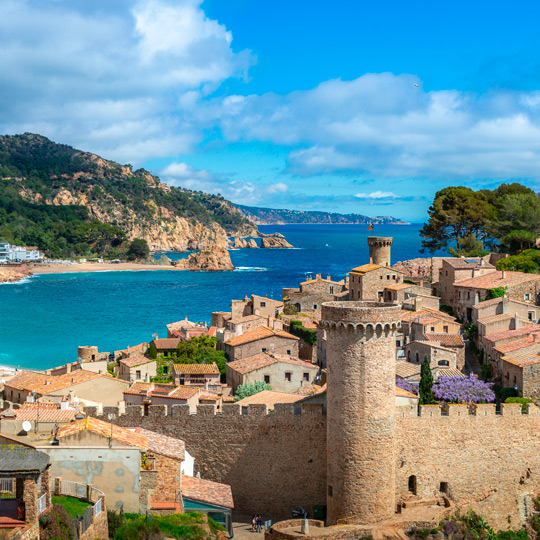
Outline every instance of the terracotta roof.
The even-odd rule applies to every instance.
[[[525,326],[514,330],[509,330],[488,334],[482,338],[494,343],[502,340],[514,338],[518,338],[521,336],[528,335],[536,332],[540,332],[540,326],[535,324]]]
[[[147,397],[156,397],[185,400],[200,392],[200,387],[196,386],[175,386],[171,384],[145,383],[136,383],[128,389],[124,391],[124,395],[139,395]]]
[[[264,326],[262,327],[256,328],[226,341],[225,344],[231,346],[237,346],[252,342],[254,341],[271,337],[278,337],[286,339],[299,340],[299,338],[287,332],[273,330]]]
[[[502,303],[503,299],[502,297],[499,297],[488,300],[485,300],[478,303],[473,306],[473,308],[481,309],[493,306]],[[539,307],[531,303],[517,300],[513,299],[508,299],[508,305],[514,304],[518,304],[527,306],[533,308]]]
[[[419,317],[421,321],[425,319],[427,321],[441,320],[451,322],[458,323],[458,321],[453,317],[444,312],[428,308],[422,308],[421,310],[415,311],[405,310],[401,309],[401,314],[400,316],[402,321],[417,322]]]
[[[449,368],[437,367],[433,369],[434,373],[434,378],[436,377],[438,380],[438,377],[442,376],[455,377],[466,378],[466,375],[459,370],[455,368]]]
[[[200,392],[200,387],[194,386],[178,386],[174,391],[170,393],[168,397],[174,399],[179,399],[184,400],[192,397],[196,394]]]
[[[511,356],[504,356],[502,359],[503,361],[519,367],[524,367],[540,363],[540,342],[535,348],[529,347],[522,351],[515,353],[511,354]]]
[[[183,475],[181,479],[181,487],[182,497],[196,501],[207,503],[227,508],[234,508],[232,492],[231,487],[226,484],[222,484],[189,476]],[[190,507],[189,503],[184,506]]]
[[[479,318],[477,322],[483,324],[488,324],[492,322],[501,321],[512,319],[514,318],[514,316],[508,313],[504,313],[500,314],[497,314]]]
[[[230,319],[228,322],[232,324],[241,324],[247,322],[258,320],[260,319],[265,320],[266,318],[259,315],[246,315],[248,316],[239,317],[234,319]]]
[[[215,362],[210,364],[174,364],[174,370],[175,374],[218,374],[220,373],[216,363]]]
[[[350,272],[350,273],[361,274],[363,274],[362,275],[366,273],[377,269],[382,268],[382,266],[374,264],[366,264],[353,268]]]
[[[81,369],[63,375],[53,376],[27,371],[22,371],[8,381],[5,385],[19,390],[34,391],[39,395],[49,394],[75,385],[102,377],[106,377],[117,381],[120,383],[126,382],[119,379]]]
[[[481,262],[481,258],[466,258],[468,259],[460,258],[443,258],[443,261],[451,266],[456,269],[464,269],[481,267],[484,268],[493,268],[495,267],[486,261],[482,266]]]
[[[140,394],[146,394],[149,389],[153,388],[154,384],[155,383],[147,383],[137,382],[123,392],[125,394],[131,394],[135,395]],[[172,384],[170,389],[174,388]]]
[[[181,341],[179,338],[156,338],[153,342],[157,350],[169,350],[176,349]]]
[[[238,401],[236,403],[242,406],[246,406],[252,404],[264,404],[268,406],[268,409],[274,409],[275,403],[293,403],[301,400],[305,398],[305,396],[297,393],[288,393],[269,390],[265,390]]]
[[[405,397],[410,398],[419,399],[419,396],[411,392],[405,390],[397,386],[395,388],[395,395],[401,397]]]
[[[150,358],[138,353],[134,354],[131,354],[129,357],[119,360],[119,364],[123,364],[127,367],[134,367],[148,363],[155,362],[155,359]]]
[[[70,436],[83,431],[89,431],[97,434],[109,439],[112,433],[112,439],[118,442],[144,450],[176,459],[180,460],[184,460],[185,456],[185,443],[181,440],[163,435],[138,427],[133,428],[121,427],[92,417],[88,417],[83,420],[60,426],[57,435],[59,439]]]
[[[219,401],[219,396],[216,394],[201,394],[199,397],[199,402],[208,401],[216,402]]]
[[[439,343],[435,341],[423,340],[415,340],[412,342],[410,342],[410,344],[415,343],[420,343],[425,344],[433,348],[435,348],[439,350],[443,350],[454,353],[457,352],[452,348],[446,347]]]
[[[403,361],[397,361],[396,364],[396,376],[400,378],[407,379],[413,377],[420,376],[421,365],[409,362]]]
[[[400,284],[389,285],[384,287],[385,289],[392,290],[397,290],[408,289],[412,287],[413,287],[417,286],[412,284],[406,283],[398,283]],[[428,292],[427,288],[425,292]]]
[[[39,406],[37,402],[26,402],[18,409],[7,409],[0,414],[0,418],[4,421],[10,420],[25,421],[56,422],[60,423],[69,422],[73,420],[77,411],[73,409],[61,409],[56,403],[45,403],[39,402]]]
[[[460,334],[455,334],[431,333],[426,333],[425,336],[428,341],[438,342],[445,347],[464,347],[464,342]]]
[[[536,347],[540,349],[540,336],[537,334],[532,334],[500,345],[495,348],[497,352],[507,355],[515,351],[529,347]],[[534,337],[537,337],[535,342]]]
[[[540,275],[517,272],[506,271],[506,277],[502,278],[503,271],[493,271],[483,275],[456,281],[454,284],[455,287],[462,287],[480,289],[488,289],[498,287],[509,287],[530,281],[535,281],[540,280]]]
[[[256,355],[242,359],[227,363],[227,367],[241,374],[246,374],[272,364],[282,362],[303,367],[318,369],[318,367],[309,362],[297,359],[288,355],[281,355],[273,353],[260,353]]]
[[[134,346],[129,346],[125,349],[117,351],[114,352],[121,354],[119,353],[129,354],[134,352],[141,351],[146,348],[148,348],[148,343],[144,342]]]

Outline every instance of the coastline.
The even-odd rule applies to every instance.
[[[109,271],[135,271],[158,270],[162,270],[185,271],[186,269],[181,267],[177,267],[170,265],[152,265],[136,263],[77,263],[70,265],[57,264],[37,265],[30,268],[31,273],[35,275],[61,273],[98,272]]]

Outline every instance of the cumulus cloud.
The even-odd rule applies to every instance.
[[[278,182],[267,187],[267,192],[272,194],[277,193],[285,193],[289,190],[289,186],[286,184],[282,182]]]
[[[197,103],[230,77],[244,77],[254,58],[249,51],[234,52],[231,45],[232,35],[223,25],[207,18],[201,7],[202,0],[142,0],[132,5],[121,3],[101,8],[51,0],[4,0],[0,5],[0,34],[3,38],[0,53],[0,107],[2,111],[0,131],[10,133],[28,131],[39,132],[52,138],[103,154],[108,158],[139,163],[150,157],[168,156],[191,150],[203,137],[204,121],[191,112]]]
[[[269,141],[275,144],[294,147],[288,157],[287,172],[306,176],[325,173],[349,173],[381,178],[425,177],[433,178],[489,177],[496,178],[519,177],[540,177],[540,98],[538,92],[518,92],[499,90],[480,95],[449,90],[425,92],[415,75],[365,74],[352,81],[333,80],[324,82],[310,90],[293,92],[286,95],[268,94],[244,96],[231,96],[219,104],[222,130],[229,141]]]

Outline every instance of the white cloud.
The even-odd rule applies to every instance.
[[[230,77],[244,77],[253,60],[250,51],[234,52],[231,47],[232,35],[223,25],[206,17],[199,0],[142,0],[129,7],[121,3],[103,9],[84,3],[57,2],[53,0],[3,0],[0,4],[0,34],[3,38],[0,53],[0,109],[2,113],[0,132],[9,133],[33,131],[84,149],[104,154],[106,158],[138,164],[148,158],[163,157],[190,151],[203,137],[205,119],[194,114],[193,110],[202,99]]]
[[[218,108],[224,135],[229,141],[268,141],[278,145],[293,147],[288,157],[288,172],[304,176],[327,173],[347,173],[363,175],[373,178],[398,178],[415,177],[451,179],[473,177],[481,178],[540,177],[540,93],[497,90],[480,95],[449,90],[427,92],[413,84],[419,80],[411,75],[382,74],[365,74],[352,81],[333,80],[324,82],[310,90],[293,92],[286,95],[269,94],[231,97],[213,106]]]
[[[267,187],[266,191],[271,194],[280,193],[285,193],[289,190],[289,186],[286,184],[282,182],[278,182]]]
[[[362,199],[390,199],[388,198],[395,199],[400,198],[399,195],[392,192],[375,191],[370,193],[358,193],[354,195],[355,198]]]

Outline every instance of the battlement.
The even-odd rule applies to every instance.
[[[422,405],[417,408],[416,406],[401,406],[396,409],[396,418],[418,417],[420,418],[451,417],[505,417],[528,416],[536,416],[540,421],[540,408],[533,404],[526,404],[524,409],[521,404],[508,403],[498,406],[494,404],[452,404],[445,403],[440,405]]]
[[[321,326],[327,329],[363,331],[390,331],[388,330],[396,331],[401,324],[400,308],[396,304],[370,301],[334,301],[332,302],[326,302],[322,304]]]
[[[150,405],[146,410],[144,406],[112,407],[85,407],[84,410],[87,415],[108,420],[110,414],[115,414],[115,418],[124,417],[136,419],[143,417],[155,418],[172,417],[188,417],[192,416],[203,417],[213,416],[226,417],[247,417],[251,418],[263,416],[279,417],[290,416],[324,416],[323,404],[307,404],[299,405],[292,403],[285,404],[276,404],[274,410],[268,409],[267,405],[261,404],[253,404],[246,406],[242,406],[235,404],[224,404],[221,411],[217,410],[216,405],[206,404],[201,404],[194,408],[187,404],[172,405],[170,415],[166,405]]]
[[[391,246],[393,242],[393,237],[385,237],[371,236],[367,238],[367,241],[369,246],[375,246],[384,247]]]

